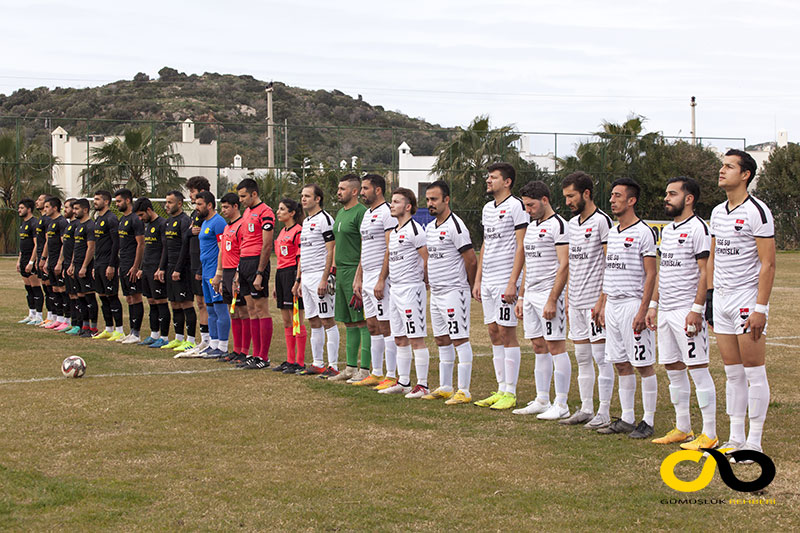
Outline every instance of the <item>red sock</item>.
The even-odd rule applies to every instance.
[[[269,362],[269,354],[273,331],[273,325],[272,318],[272,317],[259,319],[259,327],[261,350],[261,358]]]
[[[242,319],[235,318],[231,319],[233,339],[233,351],[236,353],[241,353],[242,327]]]
[[[284,329],[285,333],[285,337],[287,350],[287,362],[291,364],[295,364],[296,355],[295,354],[296,348],[296,344],[294,336],[292,327],[288,327]]]
[[[253,356],[261,358],[262,342],[262,338],[260,332],[260,328],[259,319],[249,319],[250,324],[251,336],[253,347]]]
[[[306,346],[307,334],[305,326],[300,326],[300,333],[296,337],[296,360],[298,365],[305,366],[305,352]]]
[[[242,353],[248,355],[250,350],[251,340],[251,319],[240,319],[241,321],[242,338],[241,343],[241,351],[237,353]]]

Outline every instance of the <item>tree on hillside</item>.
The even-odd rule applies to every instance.
[[[163,136],[154,136],[149,128],[126,129],[124,138],[117,138],[99,147],[92,148],[90,154],[90,167],[81,172],[83,180],[83,194],[90,195],[98,189],[113,190],[121,186],[129,188],[135,196],[142,195],[164,196],[171,190],[180,189],[185,182],[185,178],[180,177],[177,170],[183,163],[183,157],[179,154],[175,153],[168,139]]]
[[[791,143],[784,147],[775,149],[760,171],[757,184],[756,195],[771,207],[774,218],[776,234],[776,244],[781,248],[796,248],[800,243],[800,145]]]

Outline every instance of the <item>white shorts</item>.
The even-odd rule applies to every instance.
[[[311,272],[302,271],[301,286],[305,314],[306,318],[330,318],[334,317],[335,295],[326,294],[323,298],[319,297],[317,291],[319,285],[322,279],[323,271]]]
[[[427,291],[424,283],[417,284],[401,284],[393,286],[390,303],[391,309],[391,332],[393,337],[424,338],[427,334],[426,308],[427,304]]]
[[[655,363],[654,332],[646,328],[637,335],[632,328],[633,321],[641,304],[641,300],[633,298],[617,300],[608,299],[605,307],[606,335],[605,360],[611,363],[620,363],[629,362],[635,367],[642,367],[651,365]]]
[[[378,300],[374,294],[374,288],[380,275],[380,271],[363,272],[362,295],[365,319],[375,317],[380,321],[390,321],[390,284],[388,278],[385,282],[383,300]]]
[[[577,309],[570,306],[568,310],[569,322],[569,339],[575,341],[589,340],[591,342],[596,342],[605,340],[606,334],[601,326],[591,319],[591,309]]]
[[[714,289],[713,303],[714,332],[720,334],[731,334],[740,335],[749,332],[744,329],[744,324],[751,313],[755,311],[758,292],[757,288],[731,290],[719,289]],[[767,332],[766,324],[762,334]]]
[[[566,316],[563,292],[556,302],[556,316],[550,320],[543,318],[543,309],[550,295],[550,291],[544,292],[526,291],[524,296],[523,311],[524,339],[531,339],[543,337],[547,341],[560,341],[566,339]]]
[[[684,363],[688,366],[700,365],[709,363],[708,332],[705,320],[700,331],[693,337],[687,336],[684,329],[686,316],[691,309],[662,310],[658,309],[657,325],[658,362],[663,365],[680,362]]]
[[[430,307],[433,331],[435,337],[448,336],[452,339],[469,339],[470,313],[471,297],[469,287],[438,292],[431,289],[431,300]]]
[[[503,302],[501,297],[506,287],[489,286],[481,284],[481,300],[484,317],[484,324],[496,323],[501,326],[508,327],[516,327],[517,323],[517,319],[514,310],[515,304],[511,304]]]

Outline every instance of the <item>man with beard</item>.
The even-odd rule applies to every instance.
[[[133,209],[142,223],[146,225],[144,231],[144,250],[141,268],[137,275],[142,281],[142,293],[148,299],[149,309],[150,336],[137,344],[154,348],[160,348],[170,343],[168,338],[171,315],[167,298],[166,286],[163,280],[155,278],[161,264],[165,261],[166,249],[166,237],[165,233],[166,221],[154,211],[151,201],[147,198],[138,198],[134,205]]]
[[[72,198],[65,200],[64,218],[69,222],[62,236],[62,241],[61,254],[55,269],[56,273],[62,275],[64,279],[69,308],[68,313],[70,317],[70,327],[63,329],[62,332],[72,335],[78,335],[81,330],[81,323],[80,308],[77,293],[77,288],[72,277],[66,274],[73,257],[74,245],[74,232],[79,223],[75,215],[74,205],[76,200]]]
[[[94,194],[94,207],[96,212],[94,233],[95,237],[95,290],[100,295],[101,307],[105,324],[105,330],[97,334],[94,338],[99,340],[106,339],[110,341],[115,341],[124,337],[122,307],[118,294],[119,241],[117,216],[109,209],[112,197],[110,191],[100,190]]]
[[[22,220],[19,229],[20,250],[17,265],[17,270],[23,278],[23,282],[26,289],[29,312],[28,316],[17,323],[37,325],[42,322],[42,312],[44,297],[40,282],[35,273],[37,260],[36,249],[36,228],[39,221],[32,215],[35,204],[31,198],[23,198],[18,205],[18,214]]]
[[[46,238],[46,232],[50,221],[45,212],[45,201],[48,195],[44,194],[40,194],[35,201],[35,207],[40,212],[40,216],[37,220],[35,228],[36,252],[36,261],[34,273],[43,288],[45,305],[46,305],[47,313],[39,324],[34,324],[40,327],[46,327],[53,322],[55,317],[54,310],[55,304],[52,290],[48,276],[42,270],[46,261],[46,257],[43,254]]]
[[[92,275],[94,268],[93,262],[94,258],[95,244],[94,222],[89,215],[90,205],[87,199],[79,198],[73,205],[77,222],[73,232],[74,245],[72,258],[72,262],[66,274],[72,276],[75,284],[78,296],[78,302],[81,311],[82,327],[79,336],[85,338],[90,338],[97,334],[98,306],[94,291],[94,281]]]
[[[69,327],[67,320],[68,301],[62,269],[55,270],[61,254],[62,236],[69,223],[61,213],[61,200],[56,197],[48,197],[45,202],[45,212],[49,220],[46,230],[46,241],[43,253],[46,259],[43,272],[49,279],[53,295],[55,318],[46,328],[61,331]]]
[[[195,204],[198,193],[210,191],[210,183],[205,177],[197,175],[190,178],[186,181],[186,188],[189,192],[190,200],[195,208],[189,215],[192,223],[189,245],[189,251],[191,274],[191,283],[195,301],[200,332],[201,341],[193,351],[204,352],[210,347],[209,318],[202,282],[202,267],[200,256],[199,235],[201,231],[202,218],[199,214]]]
[[[144,224],[133,210],[133,199],[132,192],[128,189],[119,189],[114,194],[116,205],[121,214],[118,225],[119,245],[120,283],[129,308],[130,334],[117,340],[123,344],[136,344],[141,342],[140,331],[144,316],[144,306],[142,297],[141,264],[144,252]]]

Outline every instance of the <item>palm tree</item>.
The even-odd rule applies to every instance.
[[[183,157],[179,154],[175,153],[169,140],[163,136],[154,136],[151,130],[147,127],[139,129],[127,129],[123,138],[116,138],[102,146],[91,149],[90,157],[91,165],[81,173],[84,182],[83,193],[89,195],[99,189],[113,190],[122,185],[131,190],[135,196],[150,194],[162,198],[169,190],[181,189],[186,179],[179,176],[177,168],[183,165]]]

